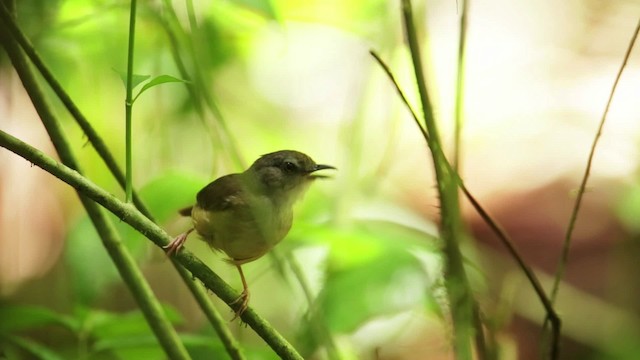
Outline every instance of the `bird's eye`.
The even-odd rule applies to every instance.
[[[297,165],[294,163],[289,161],[285,161],[287,162],[284,162],[283,167],[286,172],[290,172],[291,173],[296,171],[297,169]]]

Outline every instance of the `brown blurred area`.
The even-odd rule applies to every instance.
[[[564,322],[564,335],[561,344],[562,358],[584,358],[599,353],[597,338],[604,342],[627,332],[637,331],[639,323],[631,321],[640,318],[640,283],[637,277],[630,275],[637,271],[634,259],[638,259],[640,252],[636,239],[627,231],[613,214],[620,195],[618,183],[609,181],[595,183],[585,195],[573,235],[564,281],[561,285],[557,310]],[[569,218],[575,200],[577,183],[565,180],[555,182],[524,192],[507,193],[485,201],[486,206],[509,234],[523,258],[542,277],[543,287],[551,292],[551,278],[557,269]],[[490,294],[503,301],[514,302],[513,322],[507,327],[517,340],[519,359],[540,359],[541,330],[540,323],[544,317],[542,307],[532,291],[524,290],[531,286],[523,279],[513,280],[514,275],[521,277],[522,272],[494,234],[477,215],[469,211],[467,217],[472,234],[478,241],[479,252]],[[609,322],[603,318],[617,316],[611,313],[610,308],[619,309],[628,315],[627,319],[611,318]],[[594,303],[602,303],[608,306],[595,306],[595,312],[583,313],[583,309]],[[505,289],[515,280],[519,288],[510,294]],[[587,334],[576,331],[576,327],[588,328]],[[527,301],[517,300],[523,296],[529,297]]]
[[[0,295],[7,296],[11,294],[27,281],[44,277],[61,258],[66,233],[65,215],[69,199],[73,199],[73,192],[64,184],[45,172],[6,150],[0,153]],[[2,129],[26,141],[45,152],[55,157],[55,153],[48,137],[28,98],[24,94],[19,80],[11,70],[6,68],[0,70],[0,112]]]

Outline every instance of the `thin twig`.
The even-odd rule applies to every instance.
[[[404,93],[398,83],[395,77],[389,67],[376,51],[370,48],[369,52],[388,76],[401,99],[411,114],[414,121],[416,125],[425,139],[428,139],[428,134],[421,123],[417,115],[413,109]]]
[[[458,46],[457,69],[456,87],[455,94],[455,119],[453,168],[459,172],[460,168],[461,140],[463,121],[464,92],[465,70],[467,27],[467,17],[469,5],[469,0],[462,0],[462,7],[460,15],[459,38]]]
[[[550,297],[551,305],[555,304],[559,290],[560,283],[564,275],[568,261],[570,246],[571,248],[572,237],[580,207],[581,207],[583,197],[585,193],[588,179],[590,174],[597,144],[602,134],[607,115],[616,89],[624,69],[625,68],[640,31],[640,20],[639,20],[628,46],[622,63],[619,69],[613,84],[602,116],[596,133],[593,140],[585,169],[570,218],[565,235],[561,255],[555,275]],[[543,334],[547,327],[547,319],[544,321]]]
[[[627,63],[637,38],[640,31],[640,21],[639,21],[627,48],[623,62],[619,69],[609,95],[607,102],[591,147],[586,166],[570,218],[564,240],[561,256],[555,276],[553,286],[551,293],[551,302],[555,302],[559,288],[559,284],[563,277],[568,259],[572,236],[579,211],[588,181],[597,144],[601,136],[608,112],[616,89],[624,69]]]
[[[464,184],[461,178],[459,178],[459,185],[461,189],[474,208],[483,219],[498,237],[522,270],[536,293],[544,308],[552,327],[552,342],[550,359],[557,359],[559,354],[559,342],[561,325],[561,321],[554,308],[552,303],[548,297],[534,272],[526,263],[520,255],[513,242],[499,224],[494,220],[469,191]]]

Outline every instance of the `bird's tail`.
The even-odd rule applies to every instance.
[[[191,216],[191,214],[193,206],[189,206],[179,210],[178,213],[181,215],[186,217]]]

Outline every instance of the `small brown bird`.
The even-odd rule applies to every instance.
[[[332,166],[317,164],[308,156],[300,152],[289,150],[283,150],[263,155],[244,172],[223,176],[205,186],[196,196],[196,205],[180,210],[180,214],[192,217],[193,227],[177,237],[169,244],[164,247],[169,256],[179,251],[190,233],[194,230],[215,250],[222,251],[229,257],[228,261],[237,267],[243,284],[243,291],[240,297],[233,303],[242,302],[234,318],[241,316],[247,307],[250,295],[241,265],[257,259],[264,255],[283,239],[291,228],[293,216],[293,203],[300,198],[313,180],[324,176],[315,174],[317,170],[336,169]]]

